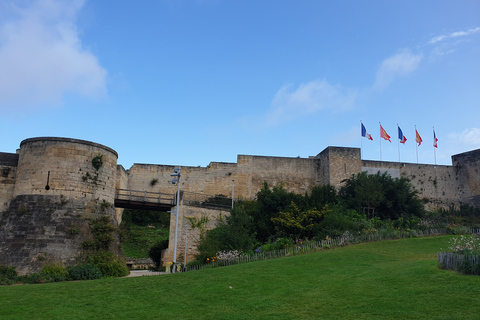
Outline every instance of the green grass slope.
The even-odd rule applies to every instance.
[[[450,236],[368,243],[308,254],[214,269],[150,277],[111,279],[66,283],[59,283],[0,287],[0,319],[243,319],[478,319],[480,314],[480,277],[461,275],[437,268],[436,254],[441,248],[446,249]]]

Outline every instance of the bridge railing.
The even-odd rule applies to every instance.
[[[209,208],[215,208],[230,209],[232,206],[232,199],[222,195],[210,195],[206,194],[183,191],[181,199],[184,205],[200,207]]]
[[[120,200],[132,202],[156,203],[163,204],[170,204],[175,205],[175,195],[173,194],[158,193],[145,191],[138,191],[126,189],[117,189],[116,192],[115,199]]]

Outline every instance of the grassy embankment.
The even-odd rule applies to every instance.
[[[120,228],[122,237],[121,244],[126,257],[135,258],[149,258],[149,250],[153,245],[162,240],[168,239],[169,235],[169,214],[164,212],[152,212],[137,210],[130,210],[126,209],[123,216],[124,220],[123,220]]]
[[[461,275],[437,268],[436,253],[447,248],[449,236],[418,238],[362,244],[307,254],[213,269],[150,277],[107,279],[88,281],[0,287],[0,315],[2,319],[153,319],[367,319],[478,319],[480,312],[480,277]]]

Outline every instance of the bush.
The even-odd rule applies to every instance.
[[[4,266],[5,265],[0,265],[0,277],[3,278],[10,279],[14,278],[18,276],[17,272],[14,267]]]
[[[42,267],[40,274],[45,276],[51,278],[52,282],[57,282],[66,281],[68,277],[68,270],[62,266],[58,264],[46,264],[46,265]]]
[[[68,273],[68,279],[71,280],[88,280],[99,279],[102,277],[102,273],[99,268],[93,265],[89,264],[81,264],[67,269]]]
[[[84,249],[97,250],[105,249],[105,250],[109,248],[111,244],[114,240],[112,233],[115,229],[110,220],[108,216],[103,216],[90,222],[90,229],[93,236],[93,240],[85,241],[82,245]]]
[[[19,281],[22,283],[27,284],[37,284],[54,282],[55,281],[51,276],[39,273],[33,273],[33,274],[22,276],[19,277]]]
[[[362,215],[358,215],[354,212],[348,211],[344,209],[338,205],[332,206],[332,210],[325,215],[323,221],[322,221],[314,227],[315,238],[323,239],[327,236],[332,237],[338,237],[343,235],[347,231],[359,231],[363,229],[366,229],[371,226],[366,217]]]
[[[202,266],[204,263],[198,260],[193,260],[189,262],[188,262],[186,266],[188,267],[186,268],[198,266]]]
[[[159,269],[161,265],[161,257],[162,251],[168,248],[169,241],[170,240],[166,239],[158,242],[150,248],[149,253],[149,257],[151,258],[155,265],[157,269]]]
[[[120,277],[128,275],[129,271],[126,265],[122,260],[118,258],[110,251],[100,250],[90,255],[87,260],[92,265],[97,267],[101,272],[103,276],[110,277]]]
[[[258,251],[262,252],[265,252],[277,250],[282,250],[288,248],[288,247],[293,245],[293,241],[291,239],[287,238],[279,238],[274,241],[269,240],[269,241],[261,246],[262,247],[256,248],[261,250]]]
[[[14,267],[4,266],[5,265],[0,265],[0,284],[13,284],[17,282],[19,280],[17,272]]]

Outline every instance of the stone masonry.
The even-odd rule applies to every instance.
[[[38,260],[47,257],[66,262],[77,257],[79,240],[72,239],[72,230],[84,230],[86,218],[98,216],[98,206],[104,204],[113,205],[117,188],[145,192],[176,194],[176,186],[171,184],[171,174],[176,166],[151,164],[135,164],[128,170],[117,164],[118,155],[113,149],[93,142],[67,138],[46,137],[27,139],[21,142],[18,153],[0,153],[0,264],[20,266],[24,272],[31,272],[38,268]],[[429,208],[443,208],[463,204],[480,205],[480,149],[452,156],[452,166],[362,160],[359,148],[328,147],[314,157],[302,158],[238,155],[236,163],[212,162],[206,167],[182,166],[181,190],[185,192],[231,197],[233,191],[235,199],[252,199],[267,181],[270,187],[281,185],[287,190],[298,193],[309,192],[314,186],[329,184],[337,188],[341,186],[343,180],[363,171],[371,173],[386,172],[393,177],[407,177]],[[177,257],[182,251],[185,238],[184,225],[188,225],[187,218],[198,219],[206,215],[210,218],[206,228],[216,227],[221,212],[181,205]],[[108,213],[114,223],[120,223],[123,209],[111,207]],[[188,257],[192,258],[194,239],[199,236],[192,232]],[[171,243],[165,255],[166,260],[172,259],[173,252]],[[170,237],[174,235],[175,223],[171,220]],[[95,159],[102,163],[98,168],[92,167]]]

